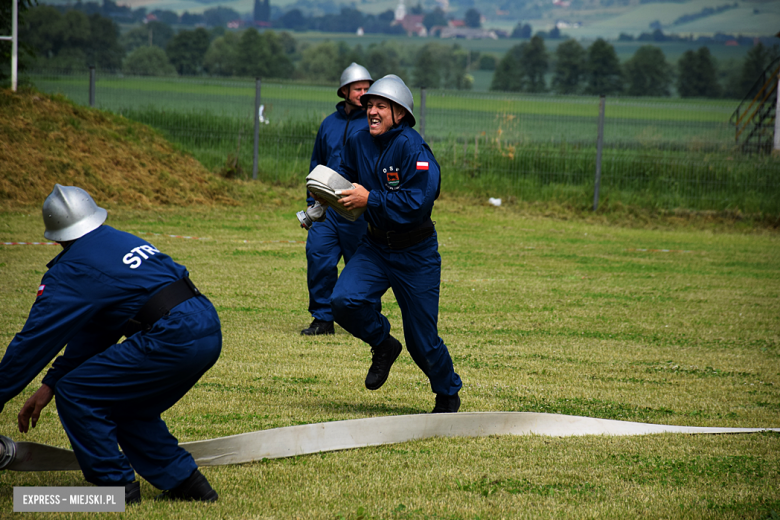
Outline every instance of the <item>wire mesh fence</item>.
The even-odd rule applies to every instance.
[[[443,186],[527,199],[564,199],[581,205],[593,200],[599,106],[598,96],[563,96],[428,90],[423,111],[420,90],[414,92],[417,123],[444,170]],[[731,100],[656,99],[607,97],[605,111],[601,185],[601,200],[656,207],[780,213],[780,162],[770,156],[746,156],[739,151],[729,119],[735,107]],[[155,127],[194,155],[210,169],[220,169],[229,155],[250,166],[253,159],[256,80],[249,78],[169,77],[136,77],[100,72],[96,75],[95,106]],[[303,183],[319,123],[333,111],[338,98],[334,87],[263,81],[260,88],[261,122],[259,130],[258,169],[263,180]],[[29,79],[43,92],[60,93],[79,104],[89,104],[89,75],[34,70]]]

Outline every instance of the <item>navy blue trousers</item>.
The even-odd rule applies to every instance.
[[[161,318],[149,332],[136,334],[86,361],[60,379],[55,388],[56,403],[60,418],[87,481],[101,486],[121,486],[135,479],[134,470],[158,489],[172,489],[189,477],[197,466],[191,455],[180,446],[159,415],[178,401],[218,359],[221,349],[222,337],[219,319],[211,303],[203,296],[180,304],[168,316]]]
[[[438,334],[438,312],[441,269],[441,258],[438,252],[437,235],[433,236],[407,249],[394,251],[365,237],[350,261],[343,270],[334,289],[331,304],[336,322],[350,333],[372,346],[378,346],[390,333],[391,325],[385,316],[381,314],[376,305],[388,288],[392,288],[402,314],[404,337],[407,349],[417,365],[429,378],[433,392],[438,394],[453,395],[459,391],[462,385],[460,377],[455,373],[448,349]]]
[[[334,321],[330,303],[332,292],[338,278],[338,263],[342,256],[347,264],[357,249],[359,241],[365,233],[367,226],[366,222],[362,216],[354,223],[338,215],[334,210],[328,209],[326,221],[315,223],[308,232],[306,245],[307,267],[307,283],[309,291],[309,311],[313,318],[324,321]]]

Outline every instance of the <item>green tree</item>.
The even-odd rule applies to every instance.
[[[286,12],[278,19],[278,23],[283,27],[293,30],[301,31],[307,29],[309,24],[309,19],[304,16],[301,10],[296,8]]]
[[[89,16],[79,10],[70,10],[63,14],[48,5],[30,9],[19,31],[20,40],[29,44],[47,65],[72,70],[84,68],[89,64],[105,69],[119,69],[125,50],[119,45],[118,38],[119,30],[115,22],[96,13]]]
[[[443,65],[440,60],[440,52],[437,52],[439,44],[433,43],[429,43],[420,48],[417,54],[417,58],[412,73],[413,78],[412,87],[422,87],[430,89],[435,89],[440,87],[441,83],[441,73],[440,68]]]
[[[521,68],[524,82],[524,86],[523,90],[530,92],[544,92],[546,88],[544,76],[548,69],[548,57],[543,38],[537,35],[531,38],[530,42],[521,44],[522,49],[521,56]]]
[[[150,39],[152,45],[165,49],[168,42],[174,35],[174,30],[167,24],[157,21],[152,21],[148,23],[140,25],[131,29],[120,37],[120,44],[128,53],[138,48],[150,45]]]
[[[38,56],[44,59],[54,57],[62,46],[60,25],[61,26],[62,15],[56,8],[46,5],[30,8],[23,22],[19,24],[19,41],[28,43]],[[8,33],[10,35],[10,26]]]
[[[479,59],[478,66],[479,70],[496,70],[497,61],[495,56],[491,54],[482,54]]]
[[[179,23],[179,15],[172,11],[168,10],[163,10],[155,9],[150,14],[155,16],[156,20],[169,26],[174,25]]]
[[[209,47],[204,58],[204,68],[209,74],[221,76],[231,76],[236,75],[238,66],[238,56],[239,36],[234,32],[228,32],[213,41]]]
[[[12,51],[12,42],[8,41],[0,41],[0,61],[3,63],[0,66],[0,82],[10,77],[10,67]],[[18,71],[23,71],[31,65],[35,56],[35,49],[20,38],[19,43],[17,60]],[[11,2],[2,2],[0,5],[0,34],[5,35],[11,35],[12,31],[12,6]],[[18,28],[23,27],[29,10],[35,5],[35,0],[19,0],[17,6],[17,12]]]
[[[490,90],[497,91],[521,91],[523,88],[523,75],[520,64],[521,64],[523,45],[528,45],[524,43],[513,46],[507,51],[499,62],[492,79]]]
[[[685,52],[678,61],[678,75],[677,86],[678,94],[682,97],[719,97],[721,91],[717,76],[717,67],[707,47],[702,47],[696,52],[690,50]]]
[[[590,94],[605,95],[616,94],[621,93],[623,85],[622,74],[620,64],[613,46],[599,37],[588,49],[587,54],[587,83],[586,92]]]
[[[443,88],[466,90],[473,86],[473,78],[468,74],[467,67],[469,60],[469,53],[456,44],[448,47],[439,43],[432,42],[421,47],[417,54],[412,73],[413,79],[411,83],[412,87]]]
[[[125,74],[145,76],[176,76],[176,69],[170,62],[167,55],[164,50],[156,46],[147,46],[145,47],[139,47],[128,55],[123,62],[122,69]]]
[[[96,14],[89,16],[90,32],[89,42],[87,46],[87,53],[90,64],[102,69],[119,70],[121,67],[125,52],[119,43],[119,26],[112,20]]]
[[[401,62],[399,49],[393,44],[384,43],[380,45],[376,44],[370,45],[366,53],[365,66],[369,71],[374,79],[378,79],[388,74],[395,74],[403,78],[405,75]]]
[[[334,83],[339,80],[342,70],[338,43],[328,40],[311,46],[303,50],[299,69],[305,78],[310,80]]]
[[[447,19],[445,13],[441,8],[437,6],[434,10],[430,12],[425,15],[422,22],[426,29],[430,31],[431,28],[437,26],[447,26]]]
[[[221,6],[207,9],[203,12],[204,23],[205,22],[207,26],[215,27],[222,26],[222,27],[226,26],[228,22],[235,20],[240,20],[241,16],[238,12],[233,9]]]
[[[474,8],[469,8],[466,12],[464,16],[464,22],[467,27],[474,28],[481,28],[481,14],[478,10]]]
[[[170,61],[176,69],[179,74],[184,75],[199,74],[203,69],[203,60],[210,44],[210,40],[208,31],[201,27],[192,31],[186,30],[181,31],[174,36],[168,43],[166,47],[166,52]]]
[[[766,47],[760,41],[748,51],[741,66],[736,73],[728,80],[725,95],[736,99],[740,99],[747,96],[754,97],[762,85],[757,83],[763,76],[764,71],[778,55],[778,46]]]
[[[587,51],[575,40],[569,39],[559,45],[555,52],[555,64],[554,75],[552,81],[552,87],[555,92],[565,94],[572,94],[579,93],[582,87],[582,82],[586,74],[586,61]]]
[[[644,45],[637,50],[632,57],[624,64],[625,76],[628,85],[627,94],[631,96],[670,96],[669,88],[672,80],[670,65],[666,62],[664,54],[660,48],[652,45]]]
[[[510,36],[511,38],[524,39],[529,39],[532,34],[532,26],[528,24],[523,24],[520,22],[518,22]]]
[[[265,78],[288,78],[292,77],[294,69],[289,57],[285,51],[285,42],[275,31],[265,31],[261,34],[255,28],[249,28],[242,33],[238,43],[237,55],[236,75]]]

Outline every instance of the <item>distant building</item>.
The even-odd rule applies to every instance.
[[[395,12],[395,18],[392,24],[394,26],[401,25],[409,37],[414,36],[425,37],[429,34],[422,22],[425,15],[411,15],[407,14],[404,0],[400,0]]]

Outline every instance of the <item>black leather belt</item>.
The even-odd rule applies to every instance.
[[[434,222],[429,219],[425,223],[414,229],[405,233],[398,233],[394,231],[385,231],[368,224],[367,233],[371,239],[394,250],[404,249],[421,242],[433,235],[435,229]]]
[[[125,324],[122,331],[127,338],[140,331],[148,331],[161,318],[166,315],[175,307],[181,303],[191,298],[201,294],[188,277],[185,277],[164,287],[154,294],[139,311],[134,318],[129,319]]]

